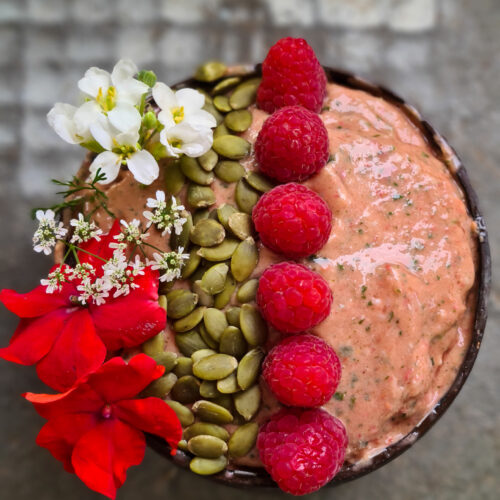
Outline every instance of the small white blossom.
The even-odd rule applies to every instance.
[[[71,281],[77,279],[82,281],[90,278],[95,275],[95,270],[91,264],[87,263],[79,263],[73,268],[65,270],[68,275],[68,279]]]
[[[99,306],[105,303],[105,299],[109,296],[109,285],[106,279],[102,278],[98,278],[92,281],[91,278],[86,278],[77,286],[77,290],[80,292],[78,299],[83,306],[88,303],[91,298],[95,304]]]
[[[181,212],[186,208],[182,205],[177,205],[176,199],[172,196],[170,205],[167,205],[164,191],[156,191],[156,198],[147,198],[147,207],[155,209],[154,212],[148,211],[143,212],[144,217],[156,226],[158,230],[163,230],[162,235],[170,234],[173,226],[175,232],[177,235],[181,234],[183,226],[187,219],[181,216]]]
[[[140,226],[140,220],[134,219],[129,223],[124,220],[119,220],[123,227],[120,233],[114,237],[118,242],[124,244],[129,243],[133,243],[137,245],[141,245],[148,235],[147,233],[142,233]],[[119,245],[111,246],[114,244],[110,244],[110,247],[115,248],[124,248],[123,245]]]
[[[51,294],[57,291],[61,291],[63,283],[65,283],[68,281],[67,277],[65,273],[62,269],[62,265],[49,274],[47,279],[41,279],[41,285],[46,286],[46,293]]]
[[[78,219],[70,219],[70,225],[74,227],[73,234],[71,239],[71,243],[76,244],[85,242],[91,239],[95,239],[100,242],[100,235],[102,234],[102,230],[96,226],[96,224],[92,221],[86,221],[82,213],[78,213]]]
[[[50,209],[46,211],[38,210],[36,213],[36,217],[39,221],[39,225],[33,236],[34,251],[39,252],[44,252],[45,255],[49,255],[52,251],[52,248],[56,245],[57,241],[63,238],[67,233],[67,229],[64,228],[62,222],[56,222],[54,218],[56,214]]]
[[[185,260],[189,258],[189,254],[183,254],[184,248],[180,247],[177,253],[174,251],[160,254],[156,253],[153,254],[154,260],[149,262],[152,270],[159,270],[163,272],[160,276],[160,281],[165,282],[169,282],[181,277],[181,270]]]

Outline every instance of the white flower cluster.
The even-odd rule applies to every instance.
[[[73,244],[77,244],[85,242],[91,239],[95,239],[100,242],[100,235],[102,235],[102,230],[96,226],[95,221],[86,221],[82,213],[78,213],[78,219],[71,219],[70,224],[74,228],[72,237],[70,241]]]
[[[36,216],[39,222],[38,227],[34,234],[33,238],[34,250],[37,252],[42,252],[46,255],[51,254],[53,248],[60,239],[64,238],[67,233],[67,229],[63,227],[63,223],[55,220],[55,215],[54,211],[49,209],[48,211],[38,210],[37,209]]]
[[[134,219],[129,223],[124,220],[119,220],[123,227],[120,233],[113,237],[118,241],[118,244],[111,244],[112,248],[122,249],[126,248],[127,244],[131,243],[140,246],[147,237],[148,237],[148,233],[143,233],[140,224],[140,220]]]
[[[180,235],[182,231],[183,226],[187,219],[181,216],[181,214],[185,207],[182,205],[177,205],[176,199],[172,196],[170,204],[167,205],[165,193],[159,190],[156,193],[156,198],[147,198],[147,207],[154,209],[154,211],[144,211],[143,213],[144,217],[157,227],[158,230],[163,230],[162,235],[171,234],[173,227],[175,234]]]
[[[101,183],[106,184],[116,179],[122,165],[126,165],[138,182],[148,185],[158,178],[160,168],[155,158],[147,149],[158,141],[165,146],[167,155],[176,157],[182,153],[194,157],[200,156],[209,150],[213,141],[212,128],[216,126],[215,118],[203,109],[205,98],[202,94],[192,89],[183,89],[175,92],[163,83],[157,82],[152,89],[153,98],[161,109],[157,119],[145,106],[145,98],[152,87],[134,77],[139,70],[131,60],[123,59],[116,64],[111,73],[96,67],[91,67],[79,81],[78,86],[86,101],[78,108],[69,104],[57,103],[47,115],[48,123],[62,139],[71,144],[79,144],[98,153],[90,167],[90,173],[94,176],[99,168],[106,177]]]
[[[169,282],[181,277],[181,270],[184,264],[184,261],[189,258],[189,254],[183,254],[184,248],[180,247],[177,251],[167,252],[160,254],[155,252],[153,255],[154,260],[148,262],[152,270],[159,270],[161,273],[159,280],[163,282]]]

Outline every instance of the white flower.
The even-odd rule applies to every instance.
[[[46,211],[38,210],[36,213],[36,217],[39,221],[39,225],[33,236],[34,251],[39,252],[44,252],[45,255],[49,255],[58,240],[62,239],[67,233],[67,229],[64,228],[62,222],[57,223],[54,218],[55,214],[51,209]]]
[[[49,124],[62,139],[71,144],[78,144],[92,140],[92,136],[90,130],[90,126],[96,119],[99,110],[94,101],[85,103],[78,108],[69,104],[61,103],[56,103],[46,116]]]
[[[143,212],[144,217],[154,224],[155,224],[158,230],[163,230],[162,235],[170,234],[173,227],[176,234],[179,235],[182,231],[183,226],[187,219],[181,216],[181,212],[185,209],[183,205],[177,205],[176,199],[172,196],[170,205],[167,205],[164,191],[157,190],[156,195],[156,199],[152,198],[147,198],[147,207],[155,209],[154,212],[148,211]]]
[[[184,260],[189,259],[189,254],[183,254],[184,248],[180,247],[177,253],[174,251],[160,254],[155,252],[153,255],[154,261],[150,261],[149,264],[152,270],[158,270],[163,271],[159,279],[163,282],[169,282],[181,277],[181,269],[184,264]]]
[[[91,298],[95,305],[99,306],[105,303],[105,299],[109,296],[109,284],[105,278],[98,278],[93,281],[89,278],[85,278],[77,287],[77,289],[80,293],[78,299],[82,305],[86,305]]]
[[[95,239],[100,242],[100,235],[102,234],[102,230],[96,226],[96,224],[92,221],[86,221],[82,213],[78,213],[78,219],[71,219],[69,224],[75,228],[70,242],[74,244],[82,243],[87,241],[91,239]]]
[[[91,278],[95,274],[95,270],[91,264],[85,263],[82,264],[78,263],[75,267],[70,270],[67,270],[68,277],[69,281],[77,279],[83,281]]]
[[[59,291],[62,289],[62,285],[68,281],[66,275],[62,269],[62,265],[49,274],[47,279],[41,279],[41,285],[46,286],[46,293],[51,294],[55,291]]]
[[[163,83],[159,82],[153,87],[152,94],[154,99],[161,110],[157,118],[164,127],[160,134],[160,141],[166,148],[170,156],[176,157],[182,153],[192,157],[200,156],[209,150],[213,142],[213,133],[211,129],[216,126],[216,120],[211,114],[202,109],[205,101],[204,95],[195,90],[187,88],[174,91]]]
[[[140,225],[140,220],[134,219],[129,223],[124,220],[119,220],[123,227],[120,233],[113,237],[120,243],[133,243],[137,245],[141,245],[143,241],[148,235],[142,232]]]

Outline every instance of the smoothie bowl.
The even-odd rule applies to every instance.
[[[37,290],[24,295],[5,289],[0,299],[23,320],[10,345],[0,351],[2,358],[22,364],[36,364],[39,377],[60,395],[24,395],[47,421],[37,440],[91,488],[113,498],[124,480],[126,468],[141,461],[146,443],[178,465],[233,486],[276,486],[297,495],[360,477],[392,460],[422,436],[450,406],[471,371],[485,328],[490,275],[490,256],[485,226],[463,165],[448,144],[413,108],[391,92],[349,74],[321,66],[305,40],[287,38],[274,45],[262,65],[230,67],[212,61],[199,67],[194,77],[169,89],[149,71],[138,71],[130,61],[120,61],[111,74],[92,67],[78,83],[87,100],[79,109],[59,103],[48,115],[50,125],[65,140],[91,150],[73,181],[64,183],[64,202],[36,213],[40,226],[34,236],[35,250],[55,254],[56,264]],[[110,455],[95,454],[105,442]]]

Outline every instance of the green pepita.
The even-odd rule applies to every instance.
[[[241,133],[247,130],[250,126],[252,122],[252,115],[249,111],[245,109],[240,110],[232,111],[225,116],[224,123],[230,130],[234,132]],[[228,111],[230,111],[229,100],[228,102]]]
[[[243,177],[245,173],[245,169],[238,161],[223,160],[218,162],[216,166],[214,171],[216,176],[221,180],[227,183],[231,183],[239,181]]]
[[[232,273],[228,273],[225,282],[223,290],[215,296],[214,301],[214,306],[218,309],[223,309],[230,301],[235,290],[237,285],[235,280],[231,274]]]
[[[164,398],[171,390],[177,381],[177,376],[173,373],[169,373],[153,381],[142,393],[143,397],[153,397]]]
[[[246,181],[242,177],[238,182],[236,186],[235,193],[235,199],[240,210],[250,215],[251,215],[253,208],[259,199],[259,195],[254,189],[250,187]]]
[[[173,249],[177,249],[182,248],[186,250],[189,244],[189,238],[190,232],[193,226],[192,216],[189,212],[183,211],[181,215],[187,219],[183,226],[180,234],[177,234],[174,230],[171,234],[170,239],[170,247]]]
[[[236,77],[229,77],[222,80],[215,85],[212,90],[212,94],[215,95],[226,92],[227,91],[239,84],[242,78],[234,76]]]
[[[258,379],[260,372],[260,368],[264,355],[263,351],[259,348],[256,348],[249,351],[240,361],[237,372],[237,381],[241,389],[245,390],[252,386]]]
[[[201,280],[197,280],[193,282],[192,287],[193,291],[195,292],[199,299],[199,304],[203,306],[210,307],[214,306],[214,297],[203,289],[201,282]]]
[[[269,191],[275,187],[272,181],[262,175],[255,172],[249,172],[244,176],[249,185],[255,189],[260,192],[265,193]]]
[[[173,323],[173,327],[174,331],[179,332],[186,332],[195,328],[198,323],[202,320],[205,309],[205,307],[199,307],[194,309],[191,313],[184,317],[178,320]]]
[[[205,153],[201,156],[197,158],[198,162],[203,169],[208,172],[211,172],[215,167],[218,161],[218,155],[212,148]]]
[[[179,333],[175,336],[175,340],[176,344],[180,351],[184,356],[191,356],[193,352],[194,352],[200,349],[208,348],[208,346],[203,340],[199,334],[196,330],[192,330],[185,333]]]
[[[164,352],[164,347],[165,343],[164,338],[164,334],[165,333],[161,332],[156,335],[150,339],[145,342],[142,346],[142,350],[146,355],[150,356],[154,356]]]
[[[205,103],[203,107],[204,110],[208,112],[214,116],[217,125],[220,125],[223,121],[223,115],[217,110],[213,104],[213,102],[205,101]]]
[[[181,275],[182,279],[185,279],[191,276],[196,270],[201,262],[201,258],[198,254],[199,246],[195,246],[189,250],[189,258],[185,262],[182,268]]]
[[[194,352],[191,356],[192,361],[193,359],[193,364],[202,359],[211,355],[216,354],[216,351],[215,351],[211,349],[201,349],[201,350]]]
[[[203,247],[199,249],[198,254],[200,256],[206,260],[213,262],[218,262],[230,259],[232,255],[236,249],[239,243],[238,241],[232,238],[226,238],[223,242],[216,246],[212,247]]]
[[[204,325],[209,335],[217,342],[219,342],[222,334],[225,329],[228,325],[227,321],[226,316],[223,312],[218,309],[214,308],[207,308],[204,314]]]
[[[252,237],[248,237],[238,245],[231,258],[231,271],[235,279],[239,282],[246,280],[252,273],[257,265],[259,257],[257,246],[253,238]]]
[[[255,346],[262,345],[265,341],[267,337],[267,326],[258,309],[255,305],[247,304],[243,304],[240,315],[240,327],[245,338],[250,346]]]
[[[237,212],[237,209],[232,205],[224,203],[217,208],[217,213],[218,219],[225,229],[229,229],[228,223],[229,217],[233,214]]]
[[[231,132],[229,130],[225,125],[224,123],[220,123],[215,129],[213,133],[213,138],[214,140],[219,137],[227,135],[230,135]]]
[[[251,279],[241,285],[237,293],[237,300],[241,303],[247,303],[255,300],[259,282],[258,279]]]
[[[179,160],[174,160],[168,162],[165,166],[165,172],[164,177],[165,187],[168,193],[172,195],[177,195],[185,184],[186,180],[184,175],[181,169]]]
[[[227,394],[221,394],[215,398],[213,398],[213,402],[225,408],[230,412],[232,413],[234,409],[234,406],[232,396]]]
[[[237,110],[247,108],[255,101],[258,87],[260,83],[260,78],[254,78],[245,81],[238,85],[231,95],[230,100],[230,104],[233,109]]]
[[[227,459],[224,455],[214,459],[210,459],[198,457],[193,458],[190,463],[190,470],[195,473],[203,476],[216,474],[224,470],[227,464]]]
[[[236,410],[247,422],[252,419],[258,411],[260,406],[261,400],[261,392],[258,384],[242,392],[237,393],[233,397]]]
[[[252,218],[247,213],[237,212],[230,216],[228,221],[228,225],[233,234],[239,238],[240,240],[244,240],[252,235],[253,231]]]
[[[249,142],[239,136],[231,135],[223,135],[225,136],[220,136],[214,139],[213,148],[217,153],[227,158],[234,160],[242,159],[244,157],[249,153],[251,146]]]
[[[193,218],[193,224],[196,225],[200,220],[209,218],[210,211],[207,207],[196,210],[192,216]]]
[[[214,381],[203,380],[201,383],[200,388],[200,393],[201,397],[208,399],[211,399],[216,397],[220,395],[219,391],[217,389],[217,383],[218,382]]]
[[[226,313],[226,317],[229,324],[233,326],[240,327],[240,316],[241,308],[236,306],[234,306],[227,309]]]
[[[210,187],[206,186],[202,186],[195,184],[190,184],[187,191],[187,203],[193,208],[207,207],[213,205],[216,200],[215,195],[213,191]]]
[[[200,386],[200,382],[196,378],[191,375],[187,375],[178,379],[174,386],[172,387],[171,394],[172,399],[179,402],[183,404],[187,404],[192,403],[199,399],[200,395],[199,390]]]
[[[204,458],[216,458],[226,453],[228,449],[226,442],[216,437],[208,435],[199,435],[190,439],[188,443],[188,450],[195,455]]]
[[[256,443],[259,428],[257,423],[254,422],[243,425],[236,429],[234,433],[231,436],[228,443],[229,454],[234,457],[242,457],[248,454],[252,450]]]
[[[223,263],[219,263],[212,266],[204,273],[201,282],[201,288],[206,292],[212,295],[219,293],[223,290],[227,274],[229,269],[227,264]]]
[[[167,299],[166,295],[162,294],[163,295],[159,295],[158,302],[159,306],[166,311],[167,311]]]
[[[176,367],[177,363],[177,355],[173,352],[169,351],[165,351],[151,357],[157,362],[156,363],[164,367],[165,369],[165,373],[172,371]]]
[[[168,301],[167,312],[167,317],[174,319],[179,319],[187,315],[193,311],[198,302],[198,295],[187,290],[181,290],[179,294],[174,298]]]
[[[202,420],[206,422],[222,425],[228,424],[233,421],[233,417],[229,410],[217,404],[210,401],[204,400],[198,400],[193,404],[192,411]]]
[[[229,103],[229,99],[227,96],[221,95],[217,95],[219,96],[214,97],[213,102],[214,105],[217,110],[221,112],[226,113],[230,112],[232,109]]]
[[[185,429],[183,435],[185,440],[189,440],[194,437],[200,435],[208,435],[216,437],[223,440],[227,442],[229,439],[229,434],[227,430],[222,427],[215,424],[208,423],[202,422],[198,422],[191,425]]]
[[[197,160],[193,158],[183,155],[180,162],[182,171],[185,176],[190,180],[198,184],[207,186],[211,184],[214,179],[213,173],[205,171],[199,164]]]
[[[235,373],[233,373],[228,376],[222,379],[217,382],[217,389],[220,393],[227,394],[232,394],[238,392],[240,389],[238,385]]]
[[[211,247],[222,243],[225,237],[225,231],[223,226],[218,222],[212,219],[202,219],[192,229],[190,233],[190,238],[192,242],[203,247]]]
[[[212,82],[222,77],[225,73],[227,68],[225,64],[221,62],[217,61],[208,61],[198,67],[195,73],[194,78],[199,81],[206,82]]]
[[[239,359],[243,357],[247,351],[247,343],[243,335],[238,327],[234,326],[228,326],[221,335],[219,348],[219,352],[233,356],[237,359]]]
[[[191,358],[186,356],[181,356],[177,358],[177,364],[174,369],[174,372],[178,378],[188,375],[192,375],[192,368],[193,362]]]
[[[187,452],[189,451],[187,445],[187,441],[183,439],[181,440],[180,440],[177,446],[177,448],[185,452]]]
[[[180,403],[176,401],[170,400],[165,401],[172,409],[176,414],[182,426],[185,427],[192,425],[194,421],[194,415],[192,411],[188,408]]]
[[[204,342],[212,349],[218,349],[218,342],[215,341],[208,333],[204,325],[204,323],[200,323],[198,326],[199,333]]]
[[[212,354],[212,355],[205,357],[193,364],[193,372],[196,377],[205,380],[219,380],[225,378],[235,370],[236,370],[238,363],[234,357],[224,354]]]

